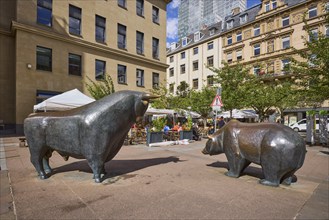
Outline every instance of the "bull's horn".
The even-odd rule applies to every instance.
[[[156,99],[160,97],[161,96],[150,94],[146,93],[148,94],[143,95],[142,100],[149,101],[147,100]]]
[[[212,135],[208,135],[208,139],[213,139],[215,137]]]

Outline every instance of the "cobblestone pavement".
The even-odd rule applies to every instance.
[[[106,164],[106,169],[108,173],[101,184],[94,183],[91,170],[85,160],[70,159],[66,162],[55,152],[49,161],[54,171],[52,176],[44,181],[39,179],[29,159],[29,151],[27,147],[20,147],[18,137],[0,138],[1,192],[1,208],[0,219],[154,219],[328,219],[329,205],[328,185],[329,179],[329,149],[319,146],[309,147],[303,167],[296,173],[297,181],[290,186],[270,187],[258,184],[258,180],[262,177],[261,167],[254,165],[249,166],[240,178],[231,178],[224,175],[227,170],[227,161],[224,155],[208,156],[201,153],[206,141],[205,139],[186,145],[176,145],[150,148],[143,145],[132,145],[124,146],[113,160]]]

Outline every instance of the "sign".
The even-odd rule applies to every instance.
[[[211,107],[222,107],[223,105],[220,95],[216,95],[211,105]]]

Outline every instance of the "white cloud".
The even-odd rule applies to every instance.
[[[177,8],[180,4],[180,0],[174,0],[169,4],[169,8],[173,9]]]
[[[167,21],[167,38],[171,39],[175,39],[177,38],[178,24],[178,18],[168,18]]]

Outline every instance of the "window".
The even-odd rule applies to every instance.
[[[126,71],[126,66],[122,65],[119,64],[118,67],[118,83],[121,84],[127,84]]]
[[[253,69],[253,71],[255,75],[259,75],[260,73],[260,66],[254,66]]]
[[[159,57],[159,39],[155,38],[152,38],[152,52],[153,58],[158,59]]]
[[[126,8],[126,0],[118,0],[118,5],[121,7]]]
[[[237,61],[243,60],[242,59],[242,50],[238,50],[236,51],[236,55]]]
[[[232,53],[230,52],[231,53],[227,53],[227,62],[230,63],[232,62]]]
[[[227,21],[227,29],[229,29],[233,28],[233,20],[229,21]]]
[[[170,44],[170,50],[175,50],[177,46],[177,43],[174,42]]]
[[[97,60],[96,58],[95,65],[95,76],[96,80],[99,80],[104,79],[105,75],[106,66],[106,62],[101,60]]]
[[[152,76],[152,88],[154,88],[154,89],[159,87],[159,73],[154,73],[153,71]]]
[[[270,2],[266,2],[265,5],[265,12],[270,11]]]
[[[240,24],[244,24],[243,23],[247,22],[247,14],[243,14],[245,15],[240,16]]]
[[[260,35],[260,26],[258,25],[254,27],[254,36],[256,36]]]
[[[180,72],[181,74],[185,74],[185,64],[182,64],[180,67]]]
[[[126,26],[119,24],[118,25],[118,48],[122,49],[126,49]]]
[[[169,91],[170,93],[174,93],[174,83],[171,83],[169,86]]]
[[[182,40],[182,45],[183,47],[187,45],[187,38],[185,36]]]
[[[209,35],[211,36],[215,34],[215,28],[213,28],[209,30]]]
[[[193,79],[193,89],[198,89],[198,79]]]
[[[77,7],[70,5],[69,6],[69,33],[72,34],[77,35],[81,35],[81,9]]]
[[[172,77],[174,76],[174,68],[170,68],[169,71],[169,76]]]
[[[51,27],[52,25],[52,0],[38,0],[37,3],[37,23],[40,24],[45,25]]]
[[[310,31],[309,40],[310,42],[318,40],[318,29],[316,28],[311,30]]]
[[[208,50],[214,49],[213,48],[213,42],[209,42],[207,45]]]
[[[136,0],[136,11],[137,15],[142,16],[144,16],[144,0]]]
[[[200,40],[201,34],[200,32],[196,32],[195,34],[194,32],[194,41],[196,42]]]
[[[39,70],[52,71],[52,49],[42,47],[38,46],[37,46],[36,50],[37,54],[37,60],[36,58],[37,63],[36,64],[36,69]]]
[[[256,44],[255,46],[254,44],[254,56],[256,56],[260,55],[260,44]]]
[[[137,31],[136,32],[136,50],[137,54],[144,54],[144,33]]]
[[[214,77],[212,76],[207,76],[207,85],[209,86],[213,86],[214,84]]]
[[[138,69],[136,71],[136,86],[141,87],[145,86],[144,85],[144,70]]]
[[[207,66],[212,67],[213,65],[213,56],[209,56],[211,57],[207,57]]]
[[[270,53],[270,52],[274,52],[274,40],[271,40],[267,42],[267,52]]]
[[[282,18],[282,26],[284,27],[289,25],[289,15]]]
[[[282,61],[281,59],[282,67],[282,73],[286,74],[288,72],[290,64],[290,60],[288,59],[283,59]]]
[[[96,41],[99,42],[105,42],[105,37],[106,33],[105,29],[106,25],[106,19],[103,17],[96,15],[96,20],[95,24],[96,28],[96,34],[95,32],[96,37]]]
[[[242,40],[242,32],[237,32],[236,37],[236,41],[238,42]]]
[[[285,36],[287,37],[283,37],[282,40],[282,49],[286,49],[290,47],[290,36]]]
[[[198,70],[198,60],[194,61],[193,62],[193,69],[194,71]]]
[[[273,61],[268,63],[267,64],[266,69],[266,73],[269,74],[273,73],[274,71],[274,62]]]
[[[310,8],[309,8],[308,12],[309,18],[316,17],[317,15],[317,7],[315,6]]]
[[[181,59],[185,59],[185,52],[183,52],[179,55],[181,55]]]
[[[194,47],[196,48],[193,48],[193,55],[199,54],[198,53],[198,47]]]
[[[81,76],[81,57],[80,55],[72,54],[70,52],[69,57],[69,74],[72,75]]]
[[[170,62],[171,64],[174,60],[174,56],[170,56]]]
[[[275,9],[277,6],[277,0],[273,0],[271,1],[272,3],[272,9]]]
[[[233,44],[232,43],[232,36],[228,36],[227,39],[227,45]]]
[[[152,21],[155,23],[159,24],[159,9],[157,7],[153,6],[152,9]]]

